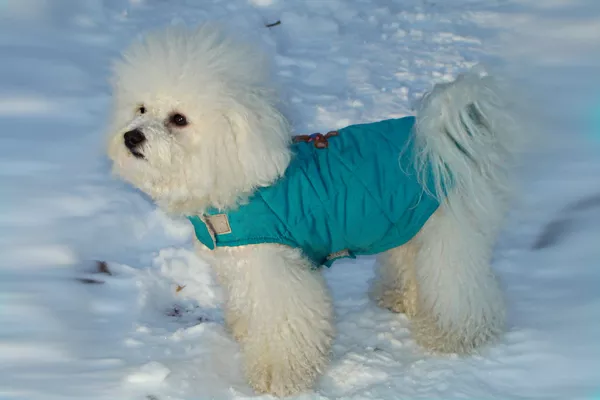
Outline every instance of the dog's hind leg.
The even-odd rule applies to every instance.
[[[432,350],[446,352],[467,352],[487,342],[503,331],[505,314],[503,297],[490,265],[493,247],[497,235],[502,227],[512,191],[512,166],[522,144],[523,130],[515,115],[509,91],[503,83],[480,71],[472,71],[449,83],[437,85],[423,99],[418,109],[414,133],[415,145],[415,164],[420,181],[440,202],[440,207],[422,228],[415,238],[418,248],[415,260],[418,300],[417,313],[412,322],[417,342]]]
[[[412,240],[402,246],[390,250],[382,254],[377,257],[377,269],[376,276],[369,293],[372,300],[376,302],[379,306],[398,313],[404,313],[409,317],[415,316],[417,309],[417,295],[418,291],[416,279],[415,260],[417,249],[416,241]]]
[[[413,333],[417,342],[432,351],[446,352],[467,353],[499,335],[504,330],[505,316],[504,299],[498,283],[490,265],[491,256],[494,239],[494,232],[487,232],[473,228],[473,224],[461,223],[441,207],[430,219],[415,238],[419,247],[415,259],[416,279],[419,290],[417,313],[412,320]]]

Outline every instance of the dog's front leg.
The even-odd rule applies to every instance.
[[[231,316],[230,327],[241,344],[245,359],[245,369],[248,380],[255,390],[280,396],[288,395],[309,389],[313,386],[318,375],[326,365],[333,335],[332,308],[328,292],[320,272],[312,270],[310,262],[302,256],[300,251],[279,245],[265,244],[228,250],[232,258],[227,264],[219,267],[227,270],[218,273],[225,276],[227,297],[226,314]]]

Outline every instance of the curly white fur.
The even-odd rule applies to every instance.
[[[114,105],[108,151],[116,173],[151,196],[169,212],[187,215],[202,213],[207,207],[229,208],[249,195],[257,188],[271,184],[283,174],[290,160],[290,126],[278,109],[278,98],[269,77],[268,63],[262,53],[243,41],[235,40],[216,25],[206,24],[197,29],[171,28],[148,35],[144,41],[134,43],[115,66]],[[434,167],[434,187],[443,204],[417,236],[405,245],[380,256],[380,278],[371,292],[381,305],[411,316],[416,340],[431,350],[467,352],[497,336],[504,324],[504,302],[490,266],[491,250],[506,207],[514,131],[500,98],[489,78],[473,74],[434,88],[418,111],[415,138],[419,156],[416,161],[418,170],[429,163]],[[299,250],[280,245],[269,244],[209,250],[197,242],[198,252],[212,264],[226,295],[226,323],[243,350],[248,381],[258,391],[282,396],[310,389],[327,364],[333,333],[332,305],[323,280]],[[147,138],[138,148],[144,159],[135,157],[124,145],[124,133],[137,128]],[[174,113],[184,114],[190,124],[181,128],[169,122]]]

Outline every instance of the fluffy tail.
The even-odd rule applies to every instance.
[[[415,133],[416,149],[416,166],[422,184],[438,198],[446,210],[465,223],[469,221],[497,226],[505,208],[511,192],[509,174],[510,167],[521,142],[519,131],[504,90],[500,83],[493,78],[482,73],[470,72],[460,76],[453,82],[436,85],[422,100],[418,108]]]

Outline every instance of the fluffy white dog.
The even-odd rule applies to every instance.
[[[167,212],[195,218],[198,253],[210,262],[226,294],[226,324],[243,349],[247,379],[255,390],[281,396],[310,389],[326,366],[334,332],[331,298],[318,268],[319,250],[303,242],[288,223],[279,239],[256,240],[264,228],[267,237],[276,229],[258,213],[235,214],[245,204],[253,204],[254,195],[261,193],[261,206],[272,207],[265,191],[277,186],[281,196],[295,190],[287,177],[294,164],[316,162],[351,140],[362,141],[355,128],[303,138],[293,144],[290,126],[278,107],[278,98],[269,77],[268,61],[260,51],[209,23],[196,29],[168,28],[133,44],[115,65],[114,104],[108,152],[117,174],[151,196]],[[517,134],[494,79],[486,75],[470,73],[450,83],[437,85],[423,98],[415,118],[403,119],[410,153],[387,144],[380,146],[374,136],[381,125],[366,125],[376,153],[394,149],[393,163],[384,165],[368,154],[358,170],[370,170],[369,159],[379,175],[400,176],[406,167],[419,175],[408,183],[397,183],[401,190],[419,181],[420,197],[409,208],[391,180],[372,188],[383,196],[390,193],[399,198],[387,212],[401,215],[392,224],[396,242],[385,242],[385,234],[371,250],[328,246],[333,255],[322,260],[325,265],[338,256],[381,252],[378,259],[378,276],[370,295],[380,306],[409,315],[415,340],[431,351],[467,353],[498,336],[504,328],[505,314],[503,296],[489,263],[493,246],[507,207],[510,180],[508,171]],[[351,185],[354,180],[341,177],[328,180],[321,169],[318,183],[294,173],[294,184],[312,186],[288,197],[286,212],[306,213],[305,190],[320,190],[331,196],[327,185]],[[353,227],[366,232],[375,228],[379,217],[369,217],[374,227],[365,225],[364,216],[347,208],[342,199],[332,206],[336,221],[361,221],[344,232],[351,237]],[[410,236],[401,241],[401,217],[422,202],[436,205],[420,215],[421,223]],[[239,225],[254,232],[252,238],[226,244],[227,235],[235,235]],[[338,243],[337,231],[329,226],[330,243]],[[407,153],[412,165],[401,165]],[[354,154],[349,146],[338,152]],[[297,156],[299,149],[309,156]],[[286,187],[277,184],[287,178]]]

